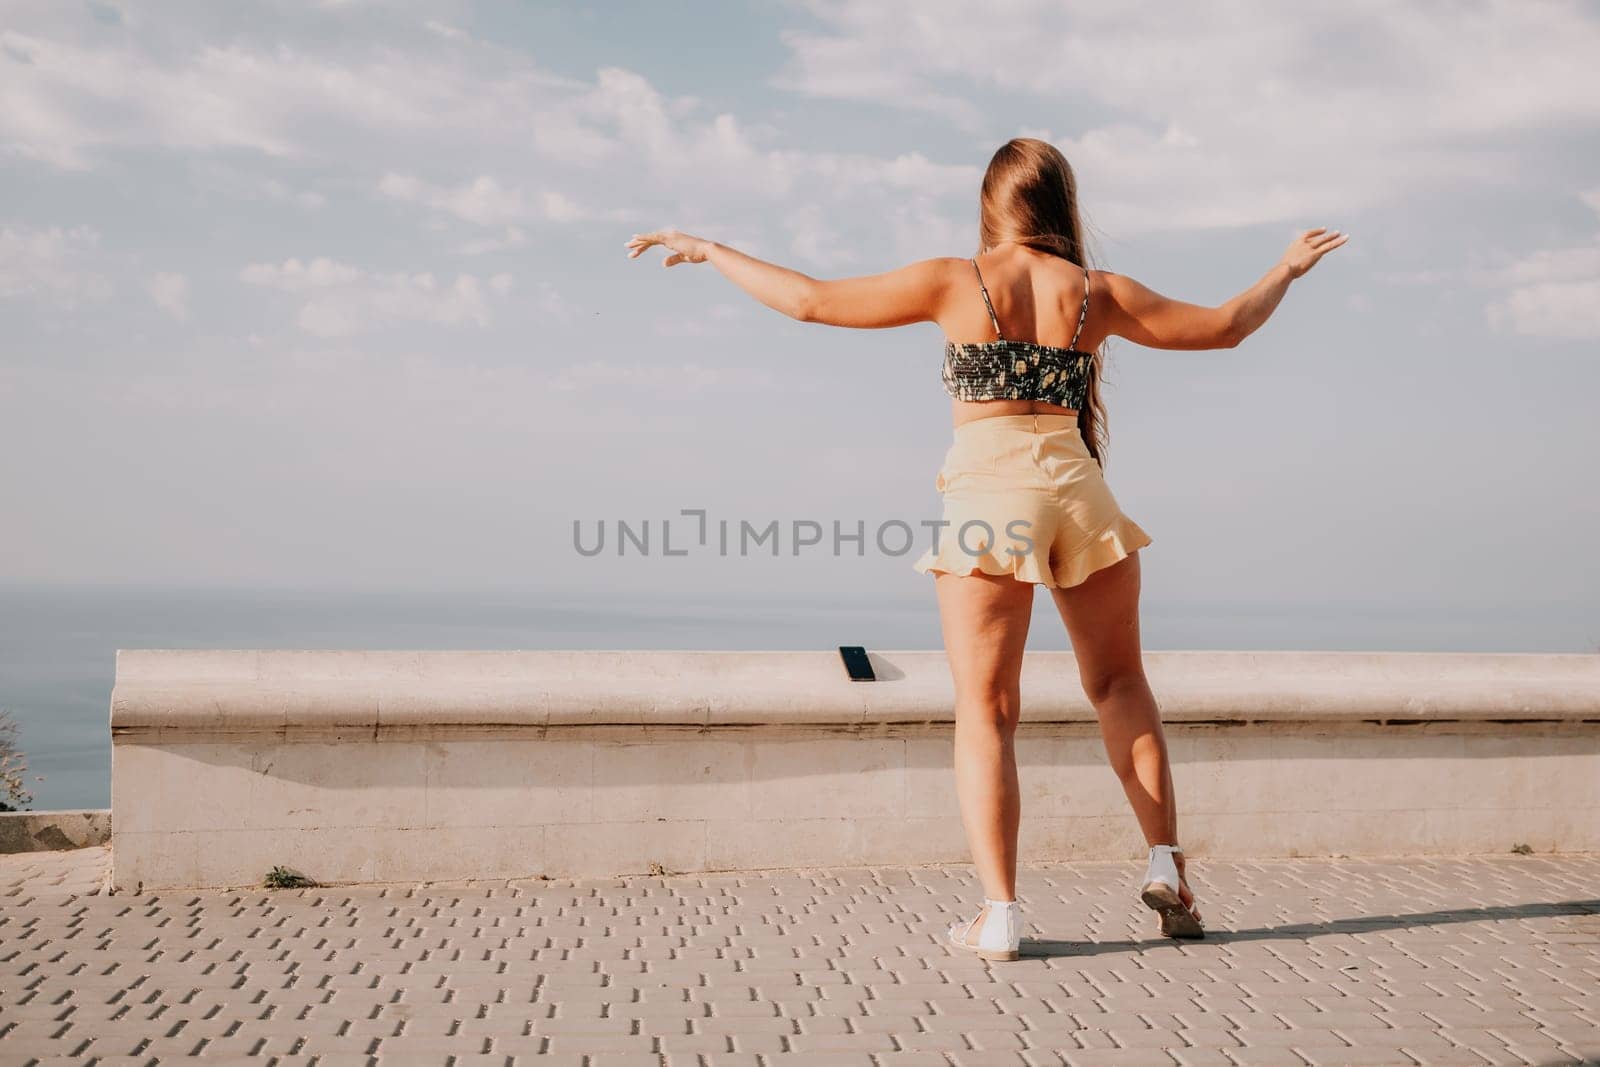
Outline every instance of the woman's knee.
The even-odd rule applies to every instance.
[[[1001,686],[978,688],[964,693],[958,693],[956,701],[957,725],[990,729],[1006,734],[1014,732],[1020,720],[1020,689]]]
[[[1129,665],[1111,667],[1101,670],[1080,672],[1080,679],[1086,698],[1096,707],[1128,691],[1139,695],[1148,690],[1148,681],[1141,664],[1134,663]]]

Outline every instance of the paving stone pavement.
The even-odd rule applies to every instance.
[[[859,868],[609,879],[109,894],[102,890],[109,853],[104,849],[0,857],[0,1063],[150,1064],[193,1054],[253,1064],[405,1064],[742,1065],[1113,1065],[1564,1064],[1600,1060],[1600,855],[1228,862],[1191,858],[1189,872],[1211,932],[1205,941],[1168,941],[1136,897],[1141,863],[1024,865],[1018,890],[1027,926],[1021,961],[991,964],[944,948],[942,930],[982,895],[970,868]]]

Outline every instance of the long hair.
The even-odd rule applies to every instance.
[[[1087,271],[1094,267],[1081,220],[1074,172],[1062,152],[1043,140],[1023,137],[1010,140],[996,151],[988,166],[981,185],[979,229],[981,254],[1002,241],[1013,241],[1066,259]],[[1088,375],[1087,399],[1077,415],[1079,432],[1092,456],[1104,467],[1109,435],[1100,386],[1105,356],[1103,341],[1094,351]]]

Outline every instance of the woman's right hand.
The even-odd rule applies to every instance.
[[[1299,278],[1309,271],[1325,253],[1344,244],[1349,236],[1322,226],[1305,232],[1293,241],[1280,262],[1289,268],[1292,278]]]

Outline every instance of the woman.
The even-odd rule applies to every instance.
[[[942,376],[953,407],[954,440],[936,480],[949,526],[915,567],[935,576],[943,634],[955,688],[955,772],[963,825],[986,898],[973,917],[950,926],[944,935],[953,948],[998,960],[1017,959],[1022,925],[1015,890],[1020,803],[1013,741],[1020,713],[1019,679],[1035,584],[1049,588],[1075,653],[1085,694],[1097,712],[1105,747],[1150,848],[1140,899],[1159,914],[1163,935],[1200,938],[1205,933],[1178,844],[1176,806],[1159,708],[1143,672],[1138,622],[1139,550],[1153,539],[1120,509],[1104,479],[1105,419],[1099,394],[1104,341],[1116,335],[1153,348],[1196,350],[1233,347],[1266,322],[1289,286],[1348,237],[1322,227],[1304,232],[1258,283],[1216,308],[1167,299],[1125,276],[1089,268],[1072,169],[1059,151],[1041,140],[1017,138],[1000,147],[988,165],[979,194],[981,251],[977,258],[934,257],[879,275],[824,281],[756,259],[730,247],[671,230],[635,235],[627,244],[631,259],[657,243],[671,250],[663,265],[708,262],[763,303],[798,320],[864,329],[932,321],[942,326],[947,339]]]

